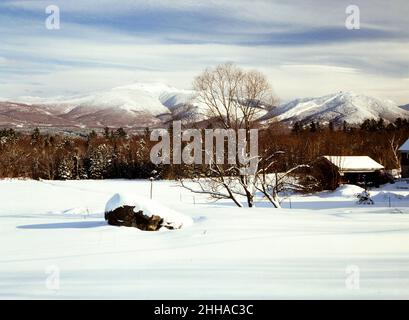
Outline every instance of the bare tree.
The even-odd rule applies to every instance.
[[[257,71],[245,71],[230,63],[226,63],[218,66],[213,69],[207,69],[194,80],[193,86],[198,95],[197,99],[205,108],[210,118],[215,118],[221,122],[225,129],[231,129],[246,128],[252,124],[262,113],[276,104],[277,100],[271,86],[268,81],[265,75]]]
[[[391,154],[395,168],[398,169],[399,172],[401,172],[401,162],[399,150],[401,144],[399,140],[402,140],[398,138],[397,138],[395,134],[394,133],[390,139],[388,139],[388,140],[390,148]]]
[[[249,143],[252,129],[256,128],[256,120],[271,109],[277,101],[271,86],[265,75],[257,71],[245,71],[232,64],[227,63],[205,71],[195,79],[193,85],[198,94],[197,100],[206,110],[207,115],[226,130],[235,129],[233,130],[244,129],[247,143],[245,147],[246,157],[252,157]],[[196,183],[196,188],[188,186],[182,181],[183,185],[193,192],[207,194],[216,199],[231,199],[238,207],[242,206],[237,197],[245,197],[249,207],[253,207],[255,194],[257,190],[255,186],[257,167],[256,165],[252,174],[242,174],[243,165],[237,158],[241,155],[237,154],[235,164],[228,163],[222,164],[213,161],[209,164],[205,173],[200,177],[190,182]],[[254,159],[258,164],[258,159]]]
[[[229,199],[233,201],[235,205],[239,207],[243,207],[243,206],[237,196],[246,196],[241,190],[237,188],[237,179],[222,174],[223,170],[221,170],[220,166],[214,163],[209,166],[209,171],[213,172],[213,174],[210,178],[208,174],[195,176],[187,183],[181,179],[180,180],[181,185],[185,188],[194,193],[201,194],[205,194],[214,199],[218,200],[225,199]]]
[[[308,178],[310,181],[302,183],[296,173],[311,167],[308,165],[298,165],[283,172],[279,172],[277,164],[280,164],[280,156],[285,153],[281,151],[273,153],[260,162],[259,169],[256,175],[256,180],[254,184],[255,188],[262,193],[263,196],[276,208],[281,208],[281,204],[280,193],[287,191],[305,191],[316,186],[318,182],[312,176],[303,174],[304,178]]]

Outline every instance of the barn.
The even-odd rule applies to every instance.
[[[326,189],[334,189],[341,184],[355,184],[363,187],[378,186],[381,182],[382,177],[385,167],[368,156],[323,156],[318,159],[317,164],[322,174],[325,178],[323,180]]]
[[[401,157],[401,174],[402,178],[409,178],[409,139],[405,141],[405,142],[399,149],[399,150]]]

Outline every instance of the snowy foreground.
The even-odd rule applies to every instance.
[[[374,193],[375,206],[357,206],[354,195],[359,192],[359,187],[345,186],[336,191],[307,196],[293,196],[284,202],[285,209],[273,209],[266,203],[259,203],[255,209],[239,209],[226,202],[214,203],[202,196],[195,196],[171,182],[154,182],[154,201],[193,218],[194,225],[176,231],[144,232],[131,228],[107,226],[103,218],[104,205],[112,195],[119,192],[132,192],[141,197],[148,197],[150,185],[149,181],[83,181],[63,182],[4,180],[0,182],[0,298],[37,299],[89,298],[162,299],[258,299],[311,298],[316,299],[409,298],[409,184],[404,182],[387,186]]]

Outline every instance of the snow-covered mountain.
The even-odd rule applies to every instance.
[[[175,119],[185,122],[196,122],[208,119],[204,106],[197,101],[195,91],[181,90],[159,83],[136,83],[131,85],[118,87],[106,91],[96,92],[86,95],[71,97],[40,98],[36,97],[22,97],[15,99],[8,99],[9,102],[0,102],[0,126],[32,127],[36,126],[95,128],[108,126],[113,127],[136,128],[159,126]],[[382,118],[387,121],[393,121],[398,117],[409,118],[409,111],[397,106],[394,102],[347,92],[340,92],[322,97],[298,99],[282,105],[269,111],[268,107],[258,114],[262,121],[268,121],[272,119],[289,123],[300,122],[318,121],[324,124],[330,121],[340,124],[345,121],[351,124],[360,124],[366,119],[377,119]]]
[[[397,117],[405,118],[409,118],[409,112],[398,107],[393,101],[387,100],[383,100],[372,97],[357,94],[349,92],[339,92],[339,93],[323,96],[324,97],[298,99],[282,105],[274,109],[262,119],[267,120],[273,118],[279,121],[283,121],[293,123],[297,121],[303,122],[316,121],[323,123],[327,123],[331,121],[337,124],[341,124],[345,121],[351,124],[358,124],[367,119],[377,119],[382,118],[387,121],[394,121]]]
[[[179,104],[187,102],[191,98],[193,91],[181,90],[159,83],[136,83],[131,85],[116,87],[107,91],[99,92],[81,96],[67,97],[42,98],[36,97],[20,97],[12,101],[32,105],[47,105],[59,107],[65,112],[69,112],[78,107],[89,107],[102,109],[107,108],[116,108],[125,111],[148,113],[152,115],[157,115],[165,113],[169,113],[169,108]]]
[[[42,98],[36,97],[20,97],[12,100],[21,106],[26,105],[26,109],[39,108],[44,108],[52,115],[58,117],[62,122],[66,121],[68,127],[74,124],[83,127],[120,126],[125,127],[139,127],[159,125],[162,121],[158,116],[165,115],[171,115],[171,110],[187,103],[194,97],[194,91],[181,90],[159,83],[136,83],[132,85],[117,87],[107,91],[99,92],[81,96],[67,97]],[[0,105],[0,115],[4,112],[8,112],[8,104],[4,103]],[[26,124],[30,124],[30,114],[27,114]]]

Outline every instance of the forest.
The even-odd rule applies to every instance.
[[[30,134],[19,132],[13,129],[0,129],[0,178],[23,178],[57,180],[80,179],[150,179],[154,173],[156,179],[175,179],[189,177],[204,170],[203,166],[180,164],[182,165],[154,165],[150,160],[150,151],[155,142],[151,142],[149,128],[142,134],[128,134],[123,128],[115,129],[106,128],[100,132],[92,131],[85,137],[43,133],[37,128]],[[291,128],[280,123],[272,123],[259,127],[259,152],[264,155],[280,153],[279,158],[270,169],[273,172],[281,172],[298,165],[312,163],[319,157],[325,155],[368,155],[389,169],[398,169],[400,165],[398,148],[409,136],[409,121],[398,118],[394,123],[387,124],[382,120],[367,120],[359,126],[350,126],[346,123],[339,127],[331,123],[324,125],[314,122],[301,124],[296,122]]]

